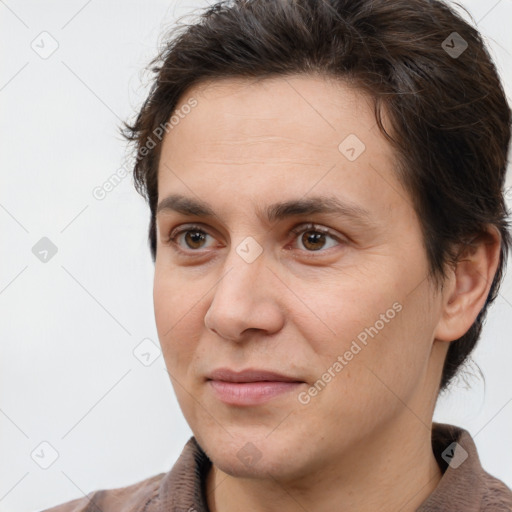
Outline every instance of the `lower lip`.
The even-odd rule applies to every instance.
[[[231,382],[210,380],[209,383],[217,397],[226,404],[233,405],[255,405],[266,402],[279,395],[295,390],[303,383],[299,382],[266,381],[243,383],[235,383]]]

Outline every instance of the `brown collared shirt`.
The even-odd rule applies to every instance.
[[[45,510],[44,512],[209,512],[205,489],[206,476],[212,463],[192,436],[171,470],[125,487],[92,491],[87,495]],[[481,466],[474,441],[466,430],[452,425],[433,423],[432,434],[432,445],[434,454],[443,474],[439,484],[415,512],[512,512],[512,490],[499,480],[486,472]]]

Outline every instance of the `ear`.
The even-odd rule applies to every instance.
[[[488,231],[472,239],[470,243],[464,245],[461,249],[456,267],[450,269],[449,277],[445,281],[441,316],[434,334],[436,339],[442,341],[452,341],[461,337],[469,330],[485,303],[499,263],[501,240],[501,236],[496,226],[488,226]]]

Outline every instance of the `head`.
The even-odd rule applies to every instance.
[[[155,63],[156,80],[137,118],[125,133],[136,144],[135,183],[150,205],[149,243],[155,267],[154,299],[157,327],[166,363],[182,409],[200,444],[220,459],[243,440],[259,439],[259,446],[276,455],[267,470],[316,435],[323,439],[318,453],[341,452],[403,415],[403,405],[430,415],[438,392],[446,388],[477,343],[488,308],[497,295],[511,242],[503,193],[510,136],[510,111],[498,75],[478,33],[442,2],[423,0],[298,0],[250,1],[216,3],[190,26],[178,26]],[[287,393],[252,409],[227,405],[216,400],[205,377],[217,367],[274,369],[301,380],[295,401]],[[344,204],[342,211],[322,212],[319,197]],[[238,464],[232,456],[225,467]],[[342,428],[344,440],[335,439]]]

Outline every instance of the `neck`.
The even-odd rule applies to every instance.
[[[243,509],[259,512],[302,512],[307,509],[322,512],[337,510],[357,510],[361,512],[373,512],[377,510],[384,512],[413,512],[435,489],[442,475],[432,451],[431,430],[409,413],[401,427],[394,425],[382,430],[370,442],[366,438],[364,445],[351,447],[350,453],[344,453],[335,457],[319,471],[312,472],[299,481],[281,481],[273,477],[266,479],[237,478],[229,475],[212,465],[207,478],[206,487],[210,512],[233,512]]]

